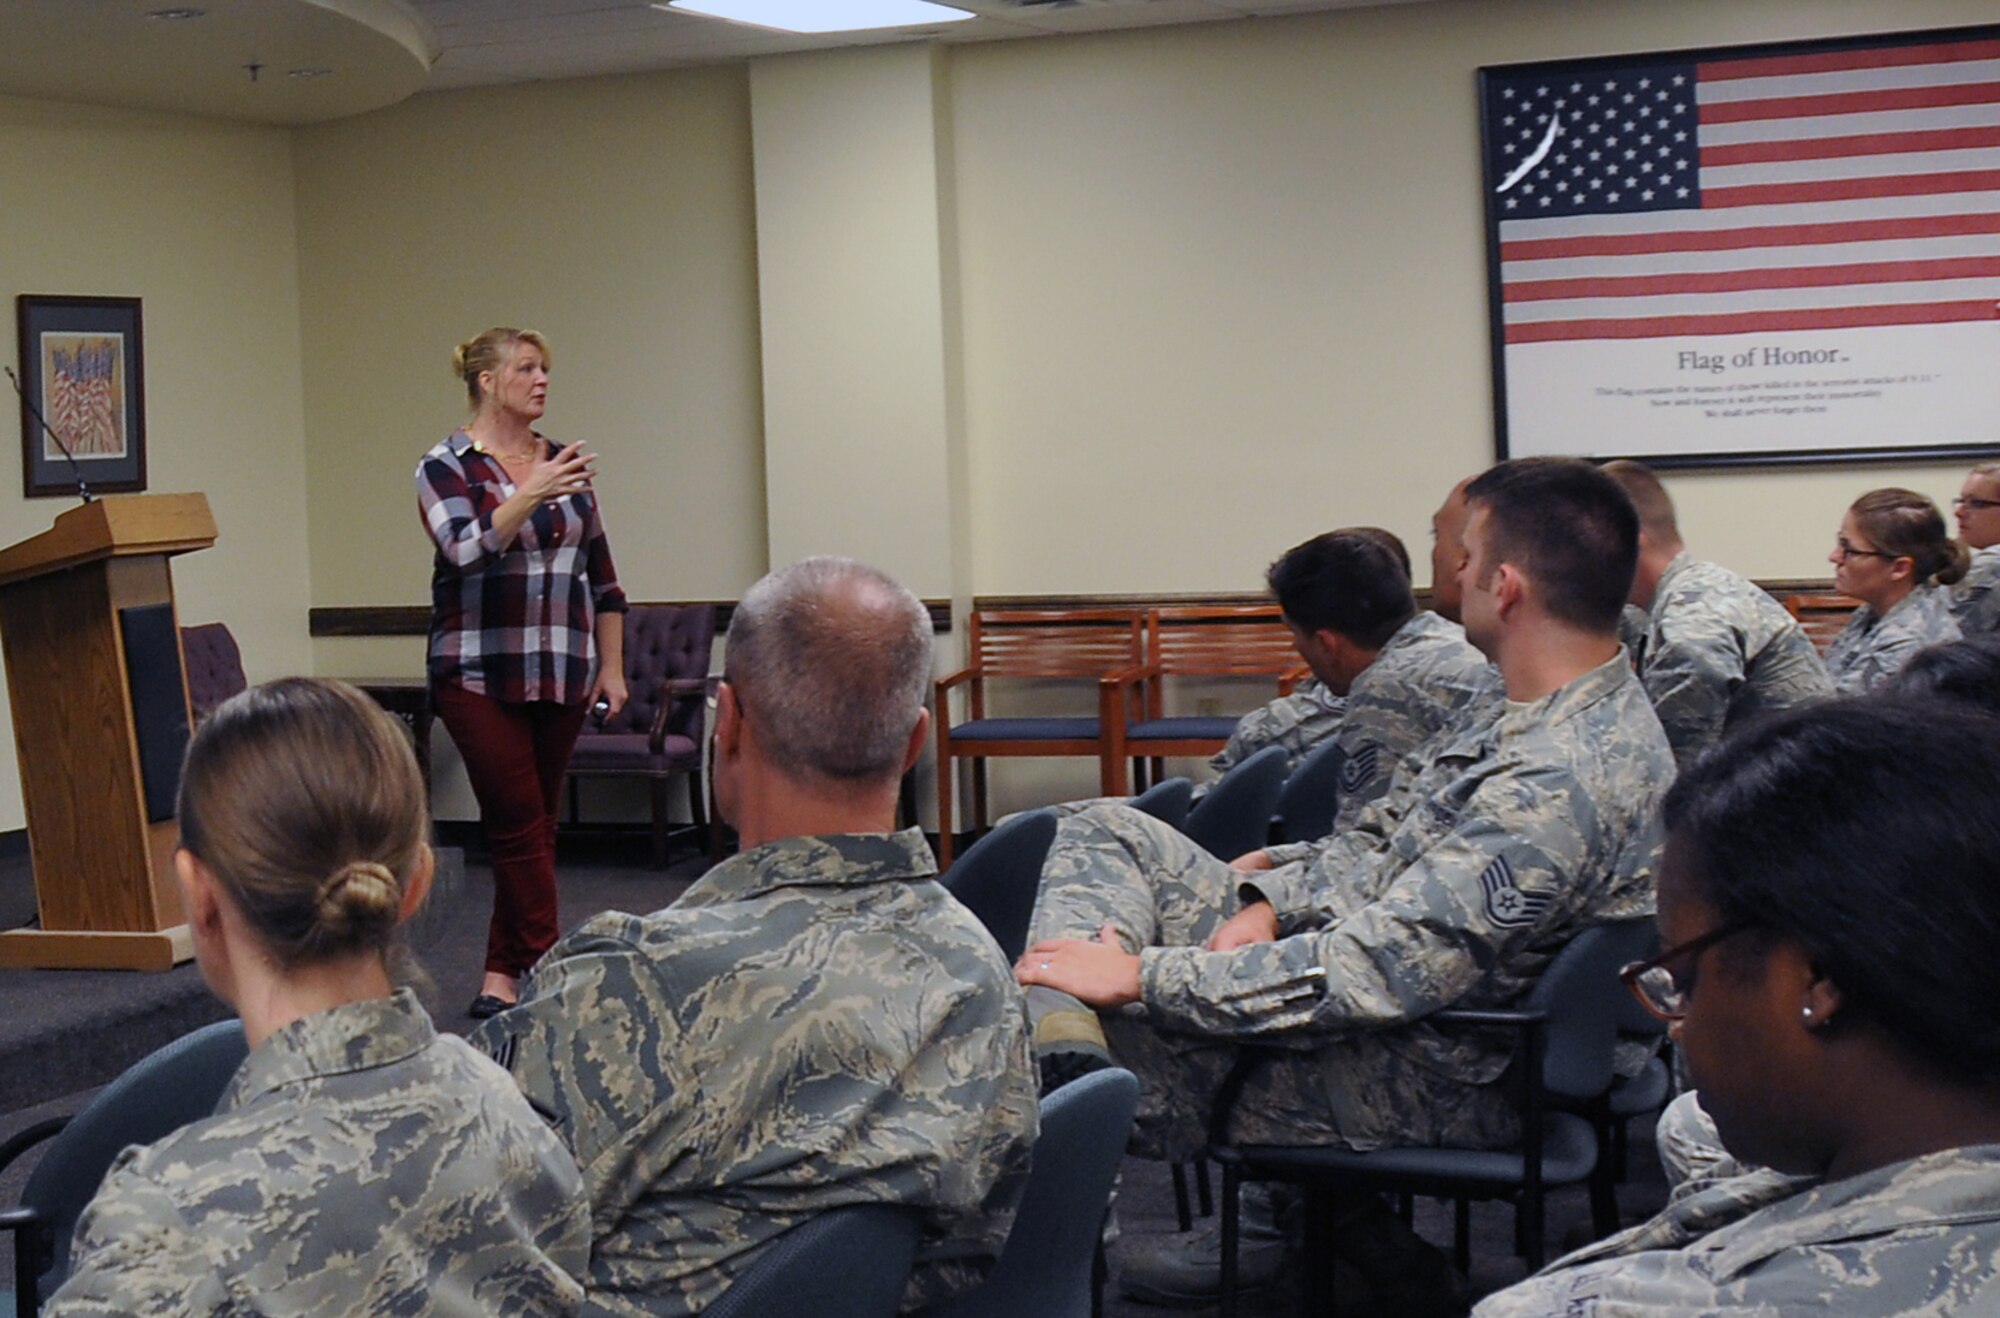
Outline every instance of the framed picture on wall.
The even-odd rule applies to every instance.
[[[1487,67],[1479,73],[1494,394],[1500,457],[1553,454],[1632,458],[1677,467],[1954,458],[2000,453],[2000,26],[1886,36]]]
[[[145,428],[141,302],[138,298],[32,295],[17,297],[25,495],[32,497],[76,495],[80,477],[92,493],[134,492],[146,489]]]

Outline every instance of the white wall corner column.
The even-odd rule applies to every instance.
[[[935,46],[903,45],[753,61],[750,72],[761,331],[767,526],[773,568],[812,554],[843,554],[880,566],[925,598],[952,598],[960,618],[971,591],[954,175],[947,62]],[[940,645],[940,668],[953,667],[959,646]],[[928,782],[922,782],[918,800],[935,800]]]

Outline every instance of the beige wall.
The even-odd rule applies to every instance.
[[[175,560],[178,609],[183,623],[225,620],[238,638],[252,680],[306,670],[308,584],[297,272],[290,143],[282,130],[223,126],[192,119],[0,98],[0,177],[6,177],[8,204],[0,210],[0,241],[7,291],[142,297],[149,482],[152,492],[204,491],[220,531],[213,548]],[[13,474],[0,481],[0,544],[41,531],[71,503],[61,499],[25,499]],[[0,750],[0,831],[24,826],[15,756]],[[19,360],[11,306],[0,329],[0,362]],[[18,449],[10,447],[0,467],[18,473]],[[20,415],[9,389],[4,414]],[[8,424],[9,445],[19,442],[17,426]]]
[[[599,488],[623,583],[635,598],[733,597],[765,568],[755,269],[746,77],[740,68],[428,95],[379,113],[298,131],[296,140],[305,383],[311,483],[314,603],[325,605],[425,603],[432,555],[416,517],[412,477],[418,457],[465,418],[464,392],[449,369],[453,346],[491,324],[532,326],[550,337],[555,364],[545,430],[559,440],[580,439],[601,456]],[[326,672],[345,656],[338,645],[322,643]]]
[[[963,262],[974,589],[980,593],[1253,589],[1275,551],[1335,524],[1382,523],[1422,547],[1431,509],[1454,479],[1492,460],[1492,428],[1475,71],[1485,64],[1991,21],[1991,0],[1911,0],[1895,4],[1813,0],[1657,0],[1643,4],[1465,0],[1292,18],[958,48],[952,66]],[[1841,508],[1862,488],[1905,482],[1941,498],[1956,490],[1957,466],[1672,477],[1691,544],[1758,576],[1820,575]]]
[[[581,439],[600,456],[598,487],[622,583],[633,599],[732,598],[764,572],[766,556],[753,207],[745,68],[427,95],[381,112],[296,133],[314,603],[325,606],[427,603],[431,550],[416,517],[412,476],[419,456],[465,418],[464,391],[449,369],[453,346],[491,324],[530,326],[550,337],[555,363],[545,431],[560,440]],[[419,637],[314,641],[316,671],[327,675],[421,674],[425,642]],[[440,818],[477,815],[448,736],[434,737]]]

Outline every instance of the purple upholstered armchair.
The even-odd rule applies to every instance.
[[[713,605],[633,605],[625,619],[624,657],[629,699],[625,707],[600,728],[586,721],[570,763],[572,819],[577,814],[576,780],[581,777],[644,777],[650,785],[653,866],[663,869],[667,862],[668,784],[675,775],[686,774],[691,821],[705,833],[713,855],[717,838],[704,810],[701,772],[709,665],[716,623]]]
[[[217,705],[248,687],[238,645],[226,625],[216,622],[181,628],[181,639],[189,695],[196,724],[202,722]]]

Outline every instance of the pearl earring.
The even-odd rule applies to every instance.
[[[1802,1009],[1802,1016],[1805,1021],[1810,1022],[1814,1020],[1814,1011],[1809,1005]]]

